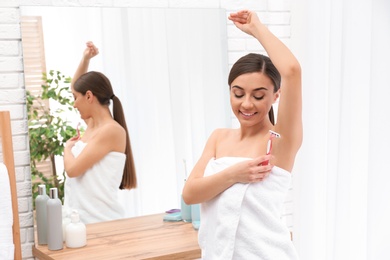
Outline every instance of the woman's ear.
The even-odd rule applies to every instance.
[[[279,99],[281,91],[281,89],[280,89],[275,93],[274,94],[274,98],[273,103],[274,103]]]
[[[87,101],[91,103],[93,99],[93,93],[89,90],[88,90],[85,95],[87,100]]]

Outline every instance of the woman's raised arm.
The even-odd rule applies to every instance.
[[[90,41],[89,40],[86,44],[86,49],[84,50],[82,58],[74,75],[71,82],[72,87],[73,85],[81,75],[85,74],[88,70],[90,59],[97,55],[99,52],[98,48]]]
[[[303,132],[302,121],[302,98],[301,75],[301,68],[299,62],[290,50],[286,47],[284,43],[275,36],[259,19],[255,12],[244,10],[230,14],[229,18],[236,26],[244,32],[256,38],[265,49],[272,62],[277,69],[281,76],[281,93],[278,108],[277,121],[274,130],[283,136],[277,145],[281,148],[274,149],[278,162],[282,162],[286,169],[291,169],[297,152],[301,145]]]

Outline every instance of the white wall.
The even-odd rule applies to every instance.
[[[11,114],[17,185],[21,232],[22,250],[24,259],[32,258],[33,232],[33,222],[30,169],[27,130],[27,119],[25,101],[25,93],[23,75],[21,36],[19,22],[19,5],[77,6],[140,7],[200,8],[224,8],[228,12],[244,9],[249,9],[257,11],[262,19],[276,35],[289,45],[290,31],[290,0],[191,0],[146,0],[142,1],[130,0],[112,0],[108,1],[96,0],[63,1],[59,0],[37,0],[33,1],[23,0],[18,1],[12,0],[1,0],[0,5],[0,110],[9,110]],[[234,27],[231,23],[227,23],[228,47],[228,61],[230,66],[240,57],[249,52],[262,52],[257,41],[245,35]],[[292,224],[292,201],[287,201],[286,205],[287,211],[286,218],[290,229]],[[232,115],[233,125],[236,123]]]

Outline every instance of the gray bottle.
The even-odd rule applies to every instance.
[[[62,204],[58,196],[58,192],[57,188],[50,188],[50,198],[47,202],[47,228],[48,250],[59,250],[63,248],[62,212]]]
[[[39,185],[38,186],[38,194],[35,200],[36,214],[36,224],[37,230],[38,244],[41,245],[46,245],[47,243],[47,200],[49,200],[49,196],[46,193],[46,186],[43,184]]]

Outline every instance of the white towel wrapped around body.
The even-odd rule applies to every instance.
[[[11,194],[10,187],[10,183],[8,173],[6,166],[2,163],[0,163],[0,188],[1,192],[0,201],[0,259],[5,260],[14,259],[14,254],[13,233],[12,229],[13,223],[13,216]]]
[[[126,155],[118,152],[111,152],[80,176],[72,178],[67,177],[65,184],[65,198],[64,205],[66,210],[77,210],[80,215],[81,221],[86,224],[123,218],[125,217],[125,212],[123,207],[118,198],[119,188],[122,179],[124,167],[126,159]],[[76,158],[87,144],[79,140],[72,149],[72,153]]]
[[[291,182],[291,173],[275,166],[269,176],[261,182],[249,184],[235,184],[211,200],[201,204],[201,225],[199,231],[199,244],[202,250],[202,260],[214,260],[218,259],[225,260],[233,259],[258,260],[294,260],[299,259],[291,240],[289,231],[285,223],[281,219],[285,198]],[[209,176],[243,160],[247,160],[250,158],[230,157],[224,157],[210,160],[205,170],[205,176]]]

